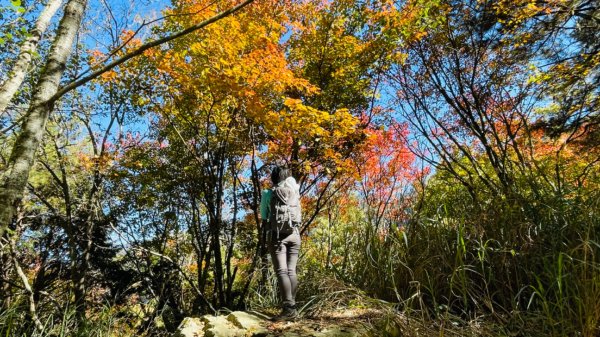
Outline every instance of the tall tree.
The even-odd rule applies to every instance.
[[[247,0],[202,21],[173,34],[147,43],[125,55],[105,65],[88,75],[59,88],[59,85],[81,21],[87,0],[70,0],[65,8],[65,12],[57,29],[56,37],[47,57],[47,62],[41,72],[39,80],[35,87],[33,97],[28,109],[24,123],[15,143],[0,184],[0,236],[3,235],[14,215],[15,211],[21,200],[36,153],[44,132],[45,125],[57,99],[69,91],[95,78],[117,66],[151,48],[202,28],[250,4],[254,0]]]
[[[546,98],[552,104],[545,109],[545,115],[538,122],[538,126],[545,127],[555,138],[563,133],[573,133],[570,139],[593,146],[598,145],[599,122],[600,92],[597,84],[600,79],[600,3],[592,0],[553,0],[549,1],[500,1],[488,4],[496,15],[490,15],[507,34],[506,44],[511,46],[512,53],[528,53],[531,58],[531,66],[535,72],[531,76],[531,80],[540,85],[540,90]],[[586,127],[587,132],[581,134],[575,130]]]
[[[53,108],[54,102],[52,98],[57,91],[81,21],[87,0],[70,0],[66,6],[64,15],[57,29],[57,34],[49,53],[48,59],[41,73],[32,98],[25,122],[13,148],[6,170],[3,175],[0,190],[0,237],[2,236],[13,216],[16,208],[20,202],[29,176],[34,157],[44,133],[46,123],[50,112]]]
[[[38,17],[33,28],[22,44],[17,58],[12,66],[7,78],[0,86],[0,117],[2,116],[13,97],[21,85],[24,79],[33,56],[42,36],[50,24],[52,18],[61,5],[62,0],[49,0],[46,4],[43,10]]]

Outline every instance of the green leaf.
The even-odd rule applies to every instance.
[[[21,7],[21,0],[11,0],[11,4],[15,7]]]
[[[4,45],[6,41],[5,40],[4,38],[0,38],[0,45]]]
[[[17,12],[21,14],[25,13],[26,11],[27,10],[23,7],[18,7]]]

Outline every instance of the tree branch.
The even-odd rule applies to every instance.
[[[223,12],[208,19],[179,32],[154,41],[148,42],[132,52],[102,67],[89,75],[71,83],[58,90],[56,94],[50,99],[51,102],[55,101],[68,92],[96,78],[102,74],[110,70],[136,56],[140,55],[147,50],[186,35],[228,16],[240,10],[254,1],[255,0],[247,0],[242,3]]]

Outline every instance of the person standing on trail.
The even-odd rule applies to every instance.
[[[282,311],[278,318],[284,320],[296,319],[297,313],[295,299],[298,283],[296,269],[301,242],[299,228],[301,221],[301,211],[299,186],[288,168],[282,167],[275,167],[271,174],[271,180],[273,184],[272,191],[264,193],[263,197],[268,200],[261,201],[261,214],[268,219],[269,237],[269,247],[278,283],[282,301]]]

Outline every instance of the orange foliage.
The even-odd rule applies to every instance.
[[[414,154],[409,150],[406,143],[407,129],[405,125],[398,125],[388,129],[370,129],[368,132],[368,139],[356,162],[357,169],[360,173],[362,186],[367,199],[371,199],[372,202],[387,202],[395,200],[398,196],[415,178],[418,172],[413,169],[415,158]]]

